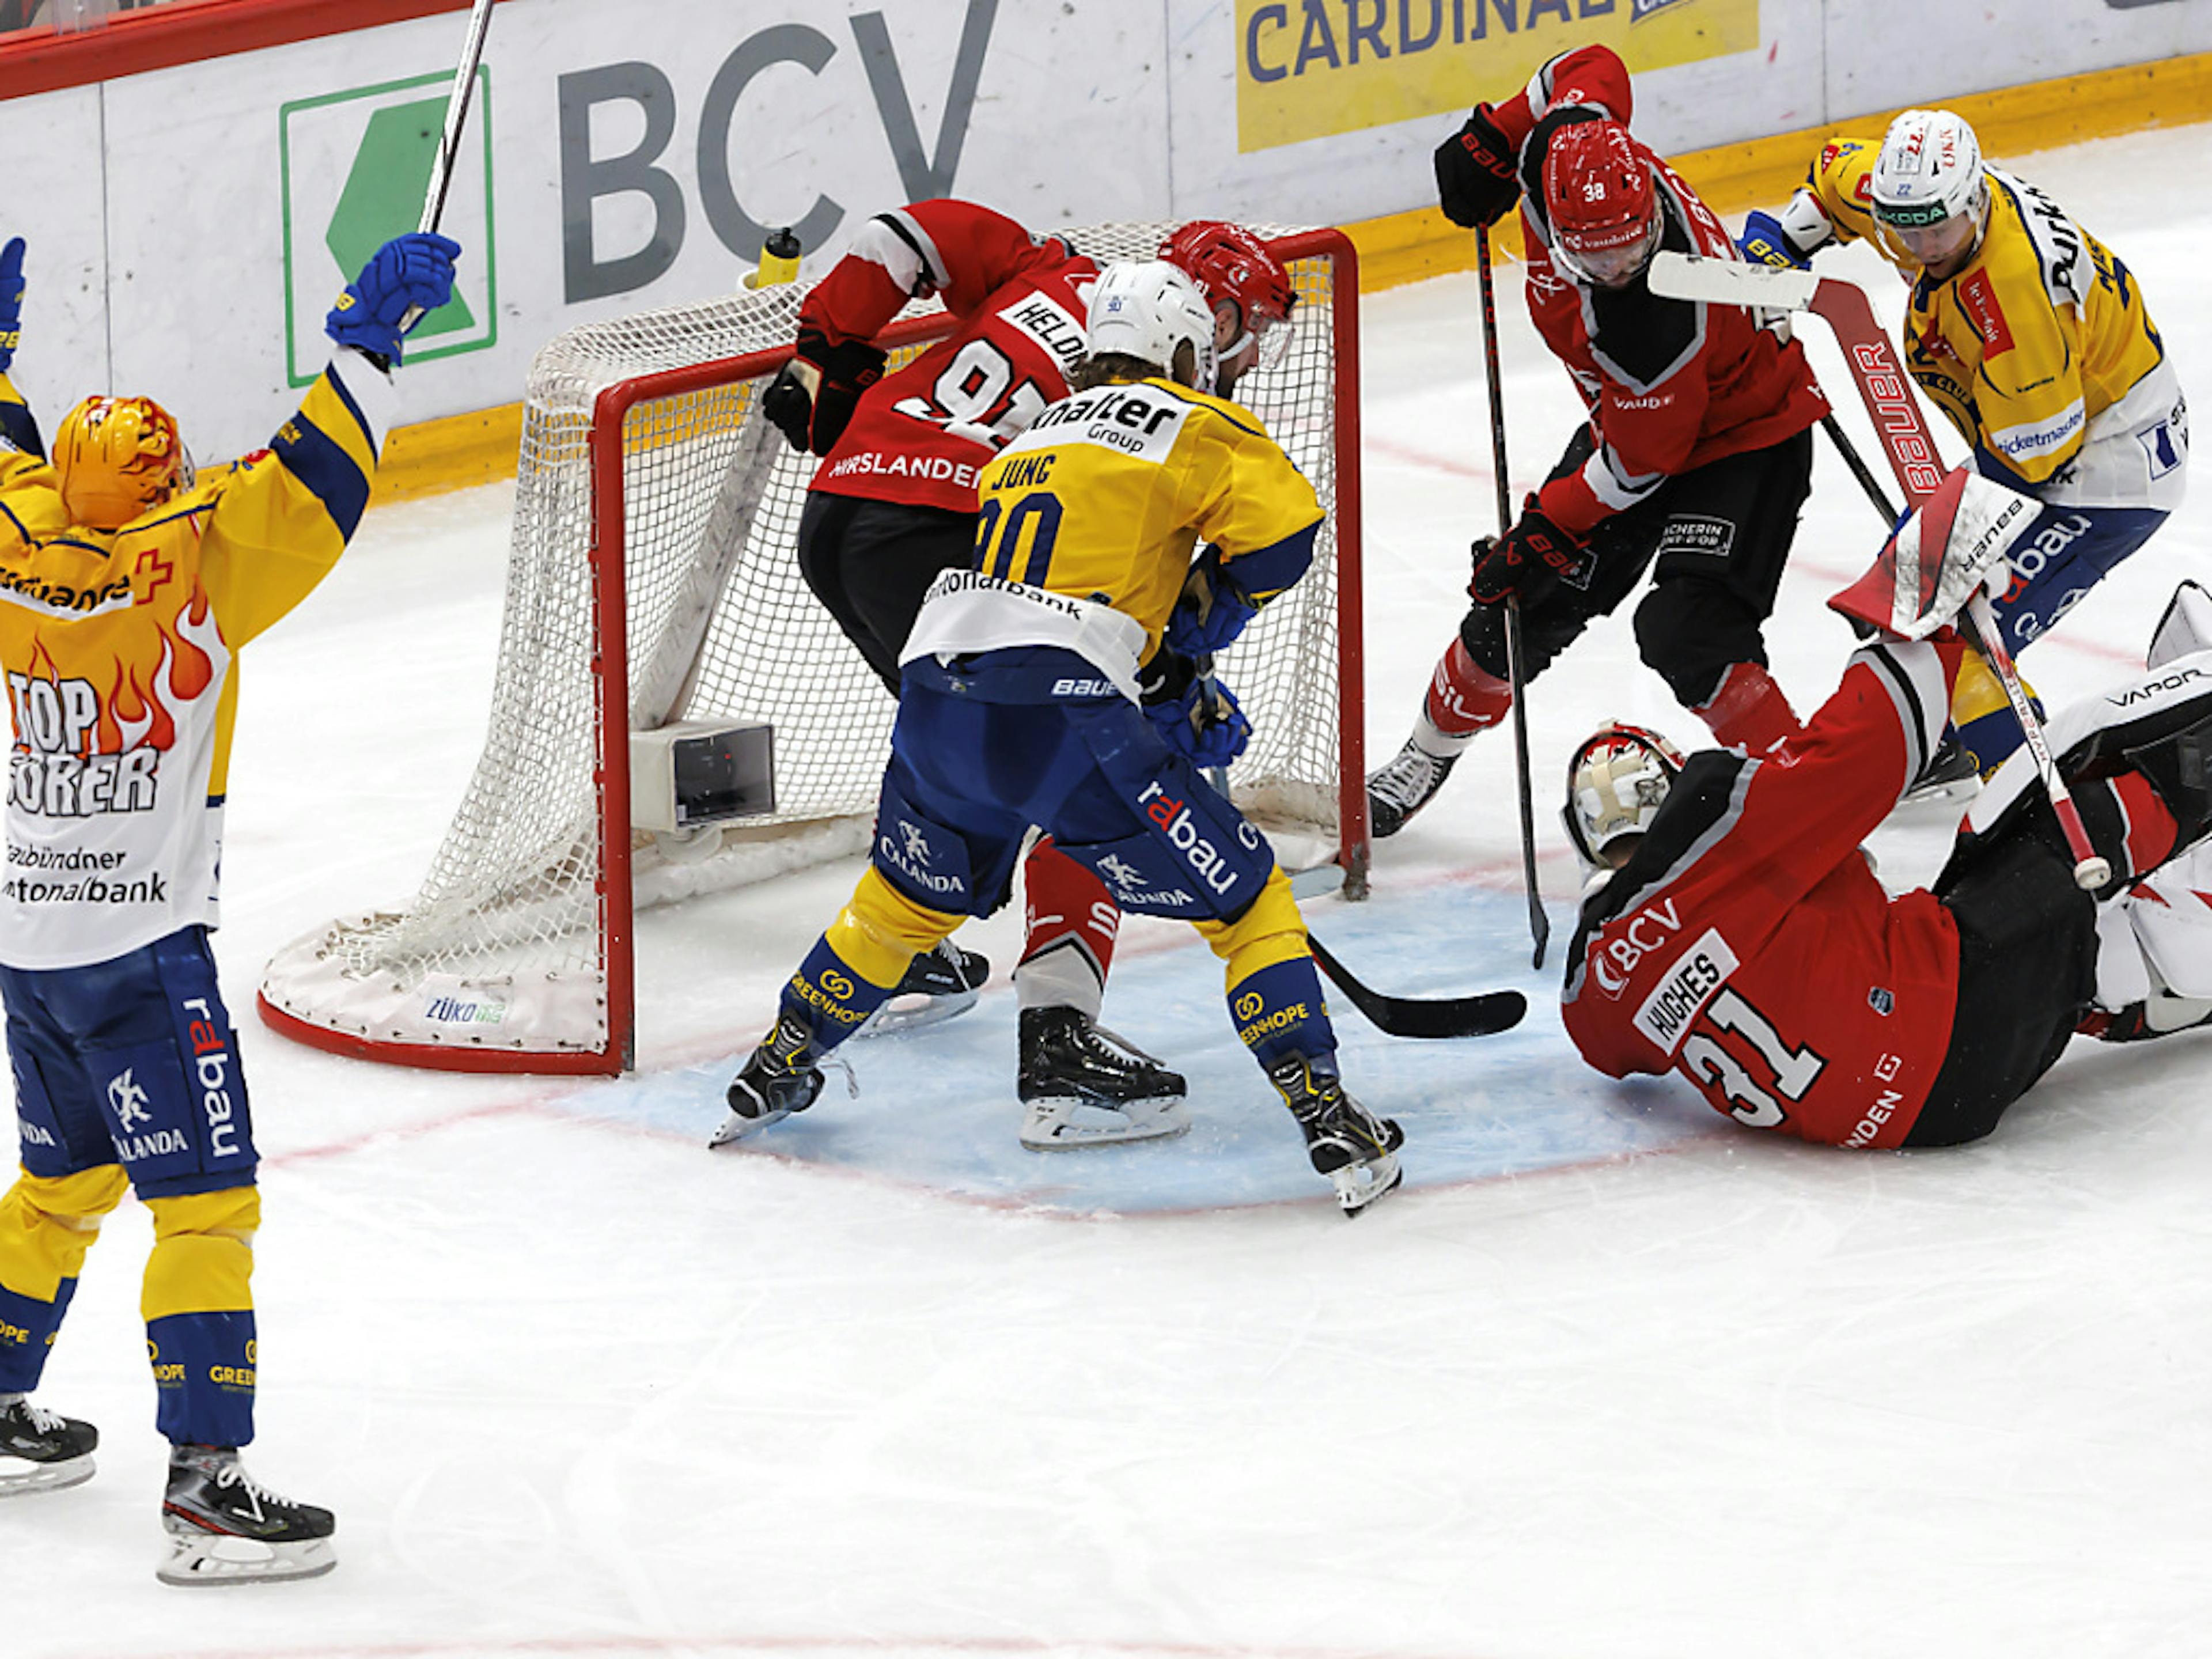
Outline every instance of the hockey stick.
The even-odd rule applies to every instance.
[[[439,228],[458,155],[458,147],[465,129],[495,0],[474,0],[468,33],[449,97],[441,143],[418,226],[418,234],[434,233]],[[422,308],[410,307],[401,321],[399,331],[404,336],[423,316]]]
[[[1427,1000],[1390,997],[1376,992],[1358,980],[1310,932],[1307,940],[1316,963],[1369,1021],[1389,1036],[1419,1039],[1447,1039],[1496,1034],[1514,1027],[1525,1016],[1527,1002],[1522,992],[1508,989],[1460,998]]]
[[[1829,324],[1909,503],[1917,508],[1940,486],[1948,470],[1942,464],[1909,382],[1862,289],[1839,280],[1735,260],[1662,252],[1652,261],[1650,289],[1664,296],[1782,311],[1809,310]],[[2096,853],[2007,647],[1986,594],[1976,592],[1966,611],[1981,650],[2006,694],[2073,856],[2075,883],[2087,891],[2100,888],[2111,881],[2111,865]],[[1856,459],[1839,431],[1832,431],[1849,460]]]
[[[1504,627],[1515,748],[1525,891],[1533,943],[1533,967],[1542,968],[1550,930],[1537,875],[1530,758],[1525,704],[1525,656],[1518,595],[1515,592],[1505,600]],[[1512,520],[1502,398],[1502,380],[1496,323],[1493,279],[1486,226],[1475,228],[1482,330],[1489,407],[1498,535],[1507,534]]]

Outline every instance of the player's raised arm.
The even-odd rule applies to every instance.
[[[449,302],[459,245],[441,235],[412,233],[384,244],[347,288],[326,318],[326,331],[337,347],[325,371],[264,452],[246,459],[210,486],[215,494],[204,556],[205,580],[234,646],[252,638],[296,605],[329,571],[359,526],[397,404],[390,374],[404,354],[403,324],[410,308],[426,314]]]

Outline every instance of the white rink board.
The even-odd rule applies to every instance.
[[[1338,1219],[1228,1027],[1214,959],[1174,924],[1132,920],[1106,1018],[1194,1078],[1196,1129],[1169,1146],[1026,1158],[1014,1147],[1009,916],[972,930],[1001,970],[972,1017],[853,1054],[862,1081],[733,1155],[705,1152],[722,1084],[856,870],[837,866],[641,919],[643,1072],[628,1082],[581,1084],[409,1073],[343,1060],[278,1039],[246,1012],[267,955],[317,920],[404,895],[422,874],[476,759],[498,621],[509,492],[496,489],[374,511],[327,586],[245,654],[217,950],[251,1083],[267,1217],[257,1250],[264,1387],[253,1468],[280,1489],[337,1510],[340,1565],[326,1580],[238,1595],[173,1593],[154,1583],[161,1461],[137,1309],[147,1216],[127,1202],[94,1251],[40,1397],[102,1426],[99,1477],[79,1490],[0,1504],[6,1659],[2198,1659],[2211,1621],[2212,1447],[2212,1032],[2123,1049],[2077,1045],[1984,1146],[1926,1156],[1842,1154],[1735,1129],[1669,1081],[1620,1088],[1583,1069],[1559,1036],[1552,975],[1522,1031],[1465,1045],[1389,1043],[1341,1015],[1353,1087],[1407,1123],[1409,1188],[1353,1224]],[[1371,754],[1395,748],[1464,596],[1466,541],[1492,510],[1474,279],[1454,276],[1376,298],[1365,329]],[[1379,850],[1372,905],[1315,904],[1313,926],[1378,987],[1424,992],[1528,983],[1504,734],[1472,749],[1430,812]],[[2212,214],[2192,190],[2212,127],[2107,142],[2021,164],[2129,262],[2188,381],[2212,360]],[[2212,580],[2212,488],[2023,660],[2029,678],[2061,702],[2123,674],[2178,575]],[[1825,450],[1769,641],[1784,687],[1807,709],[1834,684],[1849,635],[1823,603],[1872,556],[1880,526]],[[1695,731],[1636,660],[1626,614],[1595,627],[1530,697],[1538,776],[1548,791],[1575,740],[1611,714]],[[1510,275],[1500,299],[1516,484],[1531,483],[1559,449],[1579,404],[1532,333]],[[1562,946],[1575,874],[1547,795],[1539,804],[1544,876]],[[1891,880],[1925,871],[1942,839],[1926,830],[1881,840]],[[1903,290],[1861,249],[1839,258],[1893,326]],[[1833,350],[1807,325],[1817,368],[1838,390]]]
[[[469,349],[419,362],[407,378],[406,419],[422,420],[514,402],[537,346],[576,324],[726,290],[755,256],[759,227],[799,222],[818,258],[836,252],[866,215],[915,197],[957,192],[1037,226],[1224,216],[1285,223],[1339,223],[1429,204],[1431,151],[1468,101],[1508,93],[1543,53],[1601,37],[1634,55],[1669,29],[1729,44],[1637,75],[1637,127],[1662,150],[1700,147],[1844,118],[1864,110],[2212,48],[2212,5],[2200,0],[2121,6],[2113,0],[520,0],[496,9],[487,53],[489,170],[472,142],[453,210],[474,316]],[[14,179],[5,227],[32,240],[22,381],[50,422],[88,389],[151,393],[179,413],[198,453],[213,459],[259,445],[289,412],[343,268],[325,245],[356,134],[343,101],[450,73],[466,17],[455,12],[0,105],[0,134]],[[1289,130],[1352,121],[1331,135],[1263,143],[1239,113],[1261,94],[1280,95]],[[416,209],[404,206],[379,234],[412,227]]]

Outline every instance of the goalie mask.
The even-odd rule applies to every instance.
[[[1869,182],[1872,213],[1883,241],[1900,258],[1925,269],[1946,269],[1970,255],[1985,223],[1990,198],[1976,136],[1966,121],[1948,111],[1908,110],[1889,126]]]
[[[1577,748],[1568,767],[1567,799],[1562,814],[1566,828],[1583,860],[1595,869],[1607,868],[1607,850],[1624,836],[1645,834],[1685,763],[1680,751],[1664,736],[1645,728],[1617,722],[1600,729]]]
[[[1193,387],[1210,389],[1216,384],[1218,368],[1212,310],[1194,279],[1175,264],[1158,260],[1108,264],[1094,287],[1089,304],[1087,333],[1091,356],[1115,355],[1153,366],[1161,374]],[[1177,359],[1185,346],[1189,347],[1190,379],[1177,372]]]
[[[112,532],[162,505],[192,485],[194,470],[173,417],[150,398],[94,396],[85,398],[64,417],[52,450],[64,507],[73,524],[101,532]]]
[[[1190,274],[1212,304],[1231,303],[1235,307],[1234,331],[1224,341],[1217,329],[1217,345],[1222,366],[1241,371],[1274,366],[1287,354],[1292,331],[1284,325],[1297,299],[1287,270],[1258,235],[1239,225],[1219,221],[1195,221],[1177,228],[1161,242],[1156,256]]]

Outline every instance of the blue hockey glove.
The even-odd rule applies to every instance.
[[[1799,252],[1778,219],[1767,212],[1754,210],[1747,216],[1743,234],[1737,245],[1746,261],[1778,268],[1810,269],[1809,255]]]
[[[26,287],[21,270],[27,243],[21,236],[10,239],[0,252],[0,374],[9,369],[19,343],[21,306]]]
[[[1180,694],[1146,706],[1145,711],[1169,746],[1204,770],[1224,767],[1243,752],[1253,733],[1252,726],[1228,687],[1210,678],[1194,678]]]
[[[1163,638],[1169,649],[1187,656],[1211,656],[1229,647],[1256,614],[1257,607],[1231,580],[1221,574],[1218,550],[1211,549],[1191,567],[1182,592],[1166,625]]]
[[[454,281],[454,261],[462,251],[459,243],[438,234],[416,233],[399,236],[383,244],[326,316],[325,331],[336,344],[352,347],[392,365],[401,362],[403,323],[411,308],[428,314],[449,302]]]

